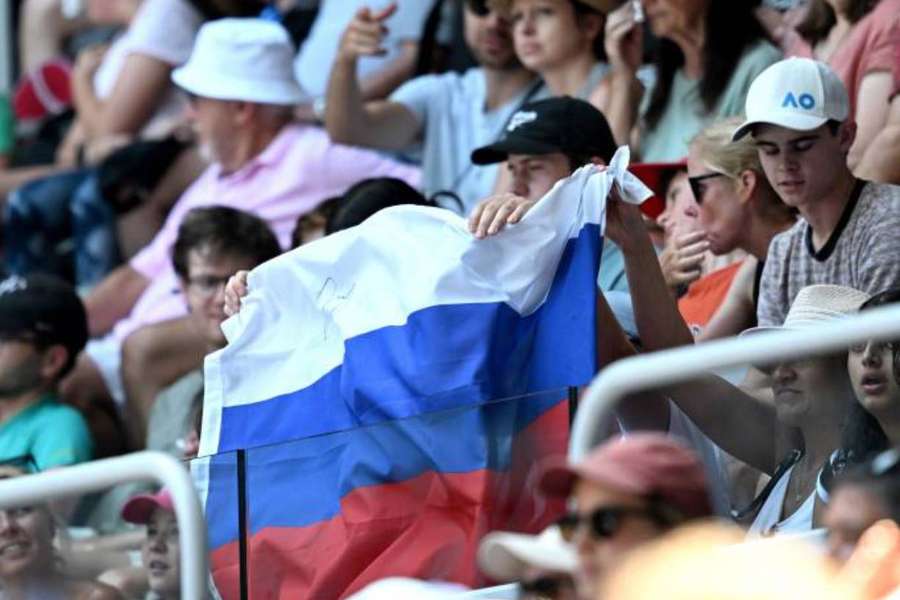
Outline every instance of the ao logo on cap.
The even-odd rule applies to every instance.
[[[802,108],[808,110],[814,108],[816,103],[815,99],[811,94],[803,93],[796,97],[793,92],[788,92],[784,98],[782,104],[782,108]]]

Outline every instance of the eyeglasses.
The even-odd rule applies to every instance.
[[[193,288],[202,295],[211,296],[215,294],[228,283],[230,276],[217,276],[209,275],[194,277],[188,279],[188,285]]]
[[[871,345],[872,353],[877,354],[886,351],[894,351],[900,347],[900,343],[893,341],[881,342],[869,341],[867,342],[860,342],[850,345],[849,349],[851,353],[858,354],[865,352],[866,348]]]
[[[714,172],[687,178],[696,202],[698,205],[702,203],[703,198],[702,197],[705,190],[700,184],[702,181],[717,177],[728,177],[724,173]]]
[[[574,538],[576,532],[581,525],[586,522],[592,535],[596,539],[609,539],[614,537],[621,528],[626,517],[630,515],[648,518],[661,526],[666,521],[658,511],[651,508],[644,508],[625,506],[609,506],[599,508],[587,515],[569,514],[560,519],[557,524],[564,539],[571,542]]]

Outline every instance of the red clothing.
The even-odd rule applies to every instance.
[[[724,300],[735,276],[743,261],[737,261],[699,279],[689,286],[687,293],[679,299],[678,304],[679,311],[695,337],[707,325]]]
[[[892,72],[896,65],[897,47],[900,42],[900,0],[881,0],[871,12],[855,24],[848,37],[827,62],[844,83],[848,90],[851,107],[851,116],[855,115],[857,99],[861,82],[865,75],[877,71]],[[813,50],[807,42],[798,36],[794,43],[787,48],[786,55],[813,58]]]

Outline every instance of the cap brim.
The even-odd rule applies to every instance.
[[[561,545],[550,544],[536,536],[504,532],[493,532],[484,537],[477,552],[477,561],[480,568],[488,577],[499,582],[508,582],[520,580],[527,566],[532,566],[548,571],[563,573],[571,573],[575,570],[577,562],[574,551]]]
[[[524,139],[507,139],[477,149],[472,152],[471,159],[475,165],[488,165],[506,161],[510,154],[535,155],[544,155],[561,151],[557,146]]]
[[[822,117],[817,117],[785,111],[774,111],[764,119],[748,120],[736,129],[732,136],[732,141],[737,141],[750,133],[755,126],[765,124],[774,125],[794,130],[805,131],[816,129],[826,123],[829,119]]]

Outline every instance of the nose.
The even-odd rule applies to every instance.
[[[782,363],[777,365],[774,371],[773,376],[776,382],[783,384],[791,381],[796,377],[796,373],[793,367],[790,363]]]
[[[528,199],[529,185],[528,177],[520,170],[514,170],[512,174],[512,192],[517,195],[518,195]]]
[[[863,357],[863,364],[870,366],[880,366],[882,357],[881,346],[879,344],[869,341],[866,345]]]
[[[10,516],[9,512],[5,510],[0,510],[0,535],[5,535],[17,530],[18,526],[16,520]]]
[[[148,535],[148,548],[153,551],[158,553],[163,554],[167,552],[167,546],[164,534],[156,534],[154,535]]]

